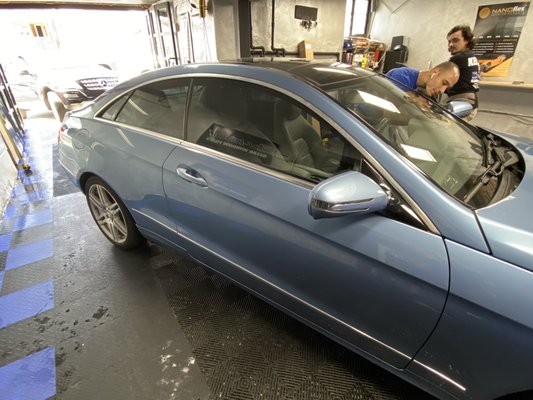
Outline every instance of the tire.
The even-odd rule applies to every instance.
[[[139,232],[128,210],[117,194],[105,183],[98,177],[93,176],[86,181],[85,188],[85,192],[90,212],[97,225],[106,238],[117,247],[124,250],[129,250],[137,247],[144,243],[145,240]]]
[[[66,108],[57,94],[51,91],[47,93],[47,99],[54,117],[57,121],[62,122],[67,111],[67,109]]]

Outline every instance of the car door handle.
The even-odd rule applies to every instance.
[[[206,187],[208,186],[206,180],[195,170],[189,167],[183,166],[179,166],[176,171],[177,171],[178,176],[188,182],[194,183],[202,187]]]

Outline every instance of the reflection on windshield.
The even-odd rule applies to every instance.
[[[461,200],[474,186],[476,179],[485,171],[482,141],[475,132],[456,122],[454,118],[434,103],[423,96],[409,91],[403,91],[384,76],[375,75],[356,80],[350,85],[331,90],[327,93],[368,123],[381,138],[420,169],[445,191]]]

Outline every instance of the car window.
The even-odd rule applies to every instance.
[[[101,116],[101,118],[107,119],[110,120],[115,120],[116,117],[131,94],[132,93],[128,93],[128,94],[121,97],[117,100],[113,102],[110,106],[106,107],[106,108]]]
[[[177,138],[183,138],[184,128],[184,118],[189,84],[189,80],[185,79],[174,79],[162,81],[152,83],[136,89],[129,97],[121,98],[106,109],[101,117],[125,124],[131,126],[145,129]]]
[[[458,124],[453,117],[437,105],[421,95],[410,92],[406,93],[385,77],[381,76],[369,76],[361,79],[355,79],[351,82],[329,88],[326,92],[373,127],[378,136],[415,165],[445,191],[459,200],[464,202],[466,197],[476,186],[487,167],[484,157],[484,147],[480,136],[475,129],[463,124]],[[489,204],[491,197],[489,193],[489,202],[485,199],[474,198],[468,203],[476,207]],[[493,186],[492,195],[496,194],[496,185]]]
[[[245,82],[226,79],[194,79],[192,87],[191,104],[189,112],[186,139],[193,143],[199,144],[246,161],[261,165],[315,183],[342,171],[360,168],[361,154],[327,123],[305,107],[286,96],[267,88]]]

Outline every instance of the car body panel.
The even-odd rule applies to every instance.
[[[533,218],[525,216],[523,210],[531,210],[533,191],[533,178],[530,174],[526,174],[521,184],[510,196],[495,204],[476,211],[484,233],[494,256],[533,271]],[[525,167],[527,171],[533,171],[533,160],[531,156],[533,152],[533,141],[525,138],[514,138],[505,134],[505,139],[512,143],[521,152],[526,163]]]
[[[62,146],[61,157],[62,164],[76,176],[78,181],[83,173],[87,171],[102,178],[119,196],[131,211],[133,217],[137,224],[147,229],[155,231],[163,229],[166,233],[163,237],[176,239],[175,234],[175,226],[168,218],[168,210],[162,184],[162,165],[174,147],[170,141],[116,124],[108,124],[101,130],[102,123],[88,119],[83,121],[86,129],[82,130],[71,127],[66,135],[74,148],[82,148],[81,153],[85,159],[85,169],[76,170],[71,167],[73,156],[68,156],[67,145]],[[142,153],[137,149],[143,149]]]
[[[240,265],[252,274],[300,300],[300,313],[312,322],[315,307],[332,316],[330,323],[333,331],[337,320],[356,329],[345,340],[355,343],[366,341],[365,333],[383,344],[382,358],[398,368],[404,367],[432,331],[442,311],[448,288],[448,267],[445,248],[440,237],[391,219],[377,215],[347,216],[341,218],[314,220],[307,211],[310,189],[256,170],[235,165],[223,159],[183,147],[177,146],[164,165],[164,185],[171,213],[175,218],[178,232],[198,244],[187,248],[188,252],[200,261],[204,261],[205,248],[236,265]],[[202,186],[183,180],[175,173],[179,165],[185,165],[205,179],[207,186]],[[408,253],[402,251],[413,242],[421,244]]]
[[[530,309],[533,302],[533,273],[487,255],[446,240],[450,260],[451,272],[450,293],[443,316],[435,331],[409,368],[419,376],[424,369],[429,376],[433,373],[426,368],[443,372],[450,379],[465,388],[465,391],[452,384],[446,385],[450,391],[461,398],[474,399],[493,399],[508,393],[524,391],[531,388],[533,381],[531,370],[533,350],[533,314]],[[478,371],[484,371],[483,376],[479,375]],[[497,382],[498,386],[491,384]]]

